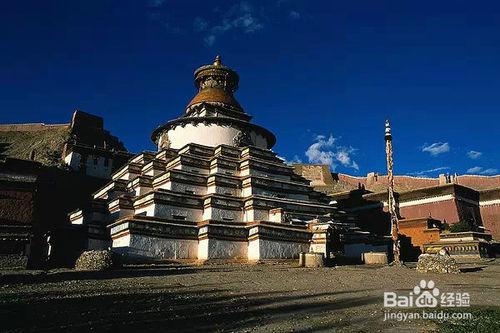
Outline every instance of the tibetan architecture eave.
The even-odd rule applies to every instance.
[[[241,106],[237,107],[229,107],[224,105],[220,105],[217,107],[205,102],[201,102],[200,104],[195,106],[191,106],[187,111],[182,117],[188,118],[191,117],[197,117],[198,114],[204,110],[205,110],[212,114],[216,114],[221,115],[225,117],[240,119],[244,121],[251,121],[252,117],[242,111]]]

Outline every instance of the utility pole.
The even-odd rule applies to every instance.
[[[399,228],[398,214],[399,210],[398,207],[398,203],[395,198],[394,193],[393,157],[392,138],[390,123],[388,119],[385,123],[385,132],[386,154],[387,161],[388,179],[388,208],[390,216],[391,222],[391,235],[393,244],[393,248],[394,264],[400,264],[400,244],[398,232]]]

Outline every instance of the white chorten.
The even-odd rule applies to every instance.
[[[269,149],[275,144],[275,136],[266,129],[250,123],[250,118],[232,95],[238,86],[238,73],[223,65],[218,57],[213,64],[201,67],[195,71],[195,82],[198,93],[187,107],[184,115],[163,125],[153,132],[152,138],[158,146],[158,152],[144,152],[134,157],[124,166],[113,174],[111,182],[95,193],[87,208],[76,211],[70,215],[71,222],[85,229],[88,236],[87,248],[94,249],[109,247],[129,258],[140,259],[235,259],[254,260],[298,257],[299,252],[310,251],[328,253],[329,226],[318,222],[331,219],[333,211],[325,194],[314,191],[307,180],[299,176]]]

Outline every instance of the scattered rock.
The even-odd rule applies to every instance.
[[[460,273],[459,269],[455,259],[451,258],[448,254],[444,253],[445,254],[423,254],[419,256],[417,266],[417,271],[427,273]]]
[[[75,264],[75,270],[83,270],[100,271],[107,270],[113,267],[114,262],[113,261],[113,254],[110,250],[105,250],[99,251],[94,250],[90,251],[86,251],[81,254],[77,260]]]

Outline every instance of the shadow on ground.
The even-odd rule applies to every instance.
[[[109,332],[118,330],[133,331],[169,331],[182,332],[205,331],[226,331],[243,330],[262,325],[275,323],[295,317],[306,317],[310,320],[318,319],[318,325],[327,326],[319,321],[327,313],[375,303],[381,300],[377,297],[347,297],[341,293],[323,293],[292,295],[279,292],[253,293],[232,293],[227,290],[214,289],[187,291],[182,288],[173,288],[160,292],[149,293],[144,290],[138,292],[92,296],[74,296],[62,299],[60,295],[51,298],[17,301],[12,299],[7,302],[0,303],[0,320],[3,330],[42,331],[56,331],[60,330]],[[300,329],[301,332],[314,331],[310,329]]]
[[[170,266],[147,268],[132,268],[116,269],[105,271],[80,271],[65,269],[66,270],[43,271],[34,271],[31,273],[24,271],[11,271],[7,273],[0,273],[0,284],[16,284],[49,283],[66,281],[71,280],[102,280],[123,278],[146,277],[177,275],[186,274],[190,274],[198,272],[201,268],[191,265],[177,266]],[[205,272],[214,271],[229,271],[229,268],[219,267],[203,268]]]

